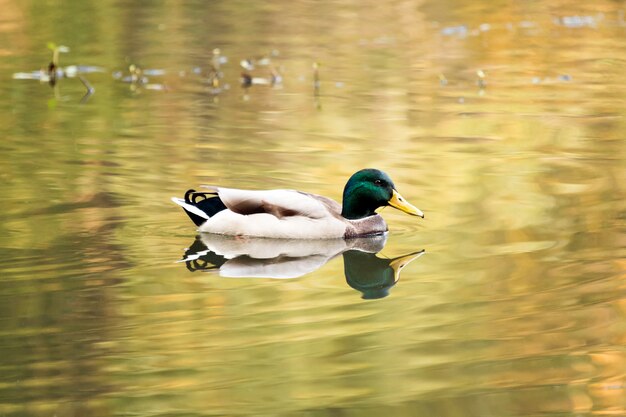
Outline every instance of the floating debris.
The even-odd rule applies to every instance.
[[[83,84],[87,90],[86,94],[82,97],[81,102],[81,104],[85,104],[89,99],[95,92],[95,88],[83,77],[82,76],[78,76],[79,79]]]
[[[582,16],[567,16],[554,18],[553,20],[556,25],[563,26],[569,28],[597,28],[599,19],[601,21],[604,15],[600,14],[596,17],[588,15]]]
[[[505,28],[510,31],[514,31],[516,28],[525,29],[533,29],[537,27],[537,24],[532,21],[524,20],[514,24],[509,22],[505,24]]]
[[[213,69],[218,70],[220,69],[220,67],[228,62],[228,58],[227,57],[222,55],[221,53],[221,49],[219,48],[214,48],[212,52],[212,57],[211,62]]]
[[[251,75],[249,72],[242,72],[240,80],[243,87],[246,88],[250,87],[254,85],[269,85],[273,87],[282,87],[283,78],[280,72],[274,67],[270,65],[270,73],[269,77],[259,77]]]
[[[93,94],[95,92],[95,88],[83,77],[79,75],[78,77],[85,87],[86,88],[89,95]]]
[[[145,69],[141,71],[144,73],[143,74],[147,76],[162,76],[166,74],[166,71],[162,69]]]
[[[529,29],[534,28],[538,25],[534,22],[525,20],[518,23],[518,27],[525,29]]]
[[[135,64],[131,64],[128,69],[130,74],[124,76],[124,73],[120,71],[113,72],[113,78],[120,81],[124,83],[135,84],[147,84],[149,81],[148,77],[143,75],[143,70]]]
[[[281,74],[276,68],[272,67],[270,69],[271,74],[270,77],[271,81],[271,85],[275,87],[280,86],[282,86],[283,78]]]
[[[148,83],[143,86],[146,90],[163,91],[167,90],[167,86],[163,84],[152,84]]]
[[[477,84],[478,86],[481,90],[485,88],[486,87],[485,74],[483,70],[479,69],[476,73],[478,77]]]
[[[208,78],[208,82],[214,89],[218,89],[220,85],[220,73],[218,72],[213,71],[209,74]]]
[[[59,54],[62,53],[68,53],[70,52],[70,48],[66,46],[62,45],[57,45],[51,42],[47,44],[48,49],[52,50],[53,55],[52,58],[51,62],[51,66],[57,67],[59,62]]]
[[[536,76],[531,79],[531,83],[536,85],[539,84],[553,84],[557,82],[570,82],[572,81],[572,77],[568,74],[561,74],[557,76],[556,77],[556,78],[545,77],[543,78]]]
[[[214,48],[212,52],[211,62],[210,69],[208,75],[208,81],[212,88],[216,91],[220,89],[220,80],[224,77],[220,67],[228,62],[227,57],[223,56],[221,52],[220,48]]]
[[[316,96],[319,95],[320,84],[319,69],[320,65],[318,62],[314,62],[312,66],[313,70],[313,83],[314,91]]]
[[[255,77],[254,77],[248,73],[242,72],[241,75],[241,83],[244,88],[246,88],[250,87],[254,85],[270,85],[273,83],[272,82],[271,78]]]
[[[276,57],[280,54],[278,50],[274,49],[267,55],[262,55],[254,57],[245,58],[240,61],[240,65],[244,70],[248,71],[252,71],[258,66],[270,66],[272,63],[272,58]]]
[[[319,71],[320,65],[318,62],[314,62],[312,66],[313,70],[313,78],[314,100],[315,106],[317,110],[322,110],[322,105],[321,101],[320,90],[321,84]]]
[[[252,71],[258,66],[267,66],[271,64],[271,60],[270,57],[259,57],[255,58],[248,58],[240,60],[240,66],[244,69],[248,71]]]
[[[467,36],[469,32],[468,27],[464,25],[461,25],[457,26],[451,26],[442,28],[440,32],[443,36],[457,36],[461,38],[463,38]]]
[[[135,64],[130,64],[128,70],[128,74],[124,74],[122,71],[116,71],[112,73],[113,78],[123,83],[129,84],[131,90],[135,91],[141,88],[149,90],[163,91],[168,89],[166,85],[159,83],[150,83],[150,79],[146,75],[155,76],[161,76],[166,74],[166,71],[162,69],[143,69]]]
[[[61,78],[58,71],[59,67],[59,53],[67,53],[70,51],[69,47],[62,45],[58,46],[53,43],[48,43],[47,47],[52,50],[53,54],[52,59],[48,66],[48,77],[50,85],[53,86],[55,85],[57,78]]]
[[[48,82],[49,78],[47,73],[42,70],[37,71],[29,72],[22,72],[14,73],[12,76],[13,79],[22,80],[36,80],[44,82]]]
[[[208,78],[211,85],[214,89],[218,89],[220,85],[220,79],[223,78],[223,74],[221,71],[221,66],[227,62],[227,58],[221,55],[221,50],[218,48],[214,48],[213,53],[211,60],[211,67]]]
[[[443,86],[444,86],[448,85],[448,81],[444,74],[440,73],[438,76],[440,85]]]
[[[251,71],[255,69],[254,62],[250,59],[242,59],[240,62],[240,66],[244,69],[248,71]]]
[[[43,83],[47,83],[52,87],[56,87],[57,81],[66,78],[78,78],[85,87],[87,91],[81,102],[85,102],[96,90],[81,74],[100,72],[104,72],[103,68],[95,66],[72,65],[65,67],[59,67],[59,53],[69,53],[70,48],[63,45],[58,46],[53,43],[48,43],[47,46],[52,52],[52,58],[47,68],[36,71],[14,73],[12,78],[19,80],[35,80]],[[55,90],[55,95],[59,94]]]

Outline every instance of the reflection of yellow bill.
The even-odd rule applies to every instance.
[[[393,259],[390,263],[390,265],[394,272],[394,282],[398,281],[400,277],[400,273],[403,268],[411,262],[419,257],[425,253],[424,249],[419,251],[415,252],[402,256]]]
[[[419,216],[424,218],[424,213],[420,210],[408,202],[394,189],[391,199],[388,201],[389,205],[402,211],[409,214]]]

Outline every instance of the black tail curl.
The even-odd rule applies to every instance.
[[[185,203],[192,205],[204,212],[209,218],[221,211],[226,209],[226,207],[219,197],[206,192],[198,192],[195,190],[191,189],[186,192],[184,197]],[[204,223],[207,219],[185,210],[187,214],[197,227]]]

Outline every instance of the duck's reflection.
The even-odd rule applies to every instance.
[[[361,292],[364,299],[376,299],[385,297],[389,295],[389,291],[399,280],[401,270],[412,261],[416,259],[424,253],[424,249],[391,259],[387,258],[380,258],[372,253],[361,252],[357,250],[350,250],[343,253],[344,265],[344,271],[347,283],[353,288]]]
[[[423,250],[390,259],[377,257],[376,254],[382,250],[386,242],[386,235],[346,240],[342,239],[330,240],[300,240],[245,238],[207,234],[200,234],[185,252],[182,260],[190,271],[217,271],[221,277],[244,278],[275,278],[282,279],[299,277],[316,270],[338,255],[343,255],[345,275],[348,285],[362,293],[364,299],[373,299],[387,297],[390,289],[398,282],[402,268],[423,254]]]

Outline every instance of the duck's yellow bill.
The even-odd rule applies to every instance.
[[[408,202],[394,189],[391,199],[388,201],[389,205],[402,211],[409,214],[419,216],[424,218],[424,213],[420,210]]]

